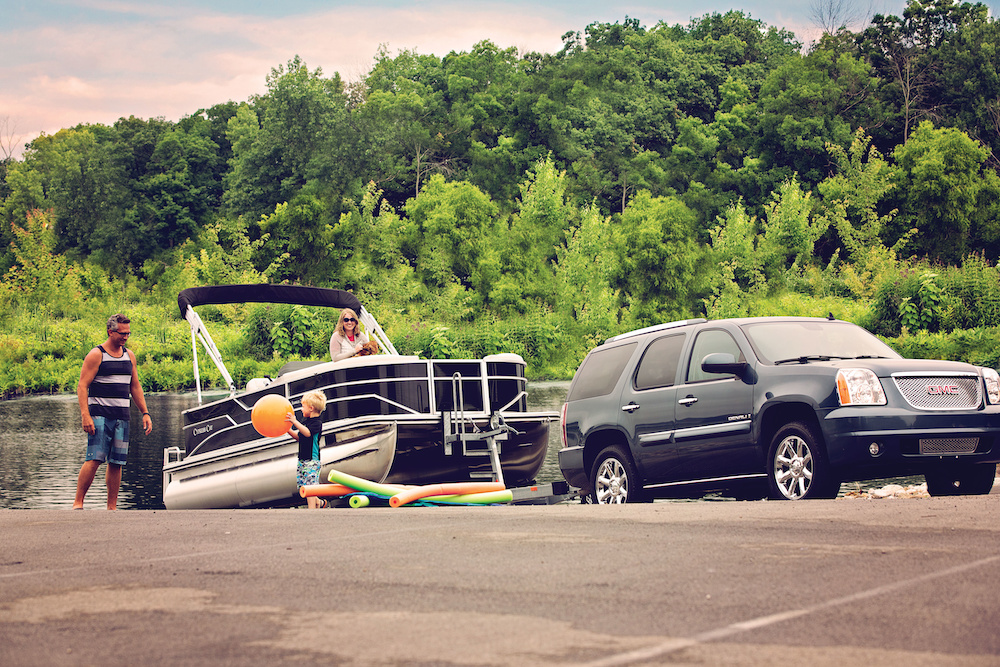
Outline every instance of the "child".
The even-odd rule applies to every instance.
[[[290,422],[294,428],[289,428],[286,433],[298,441],[297,483],[299,487],[318,484],[321,466],[319,444],[322,433],[323,421],[321,416],[325,410],[326,398],[322,391],[310,391],[301,398],[303,422],[298,421],[292,412],[286,416],[286,421]],[[307,498],[308,508],[312,509],[326,507],[326,501],[320,498],[311,496]]]

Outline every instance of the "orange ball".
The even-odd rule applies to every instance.
[[[286,433],[290,425],[286,420],[286,415],[294,412],[291,403],[283,396],[275,394],[269,394],[259,399],[251,410],[251,421],[254,427],[262,436],[275,437]]]

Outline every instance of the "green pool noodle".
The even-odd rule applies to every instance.
[[[359,491],[388,497],[392,497],[408,487],[378,483],[332,469],[327,477],[331,483],[340,484],[353,488]],[[508,503],[512,501],[513,496],[510,490],[493,492],[437,497],[432,499],[434,504],[487,504]],[[421,499],[426,502],[430,499]]]
[[[370,500],[368,496],[359,494],[356,494],[351,496],[349,500],[349,504],[351,508],[360,508],[369,506]]]

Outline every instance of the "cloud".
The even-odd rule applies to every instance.
[[[453,6],[444,11],[429,11],[426,5],[374,8],[354,6],[279,17],[178,8],[166,5],[114,2],[91,2],[75,7],[89,12],[66,24],[55,20],[34,27],[3,31],[5,68],[0,76],[0,116],[14,119],[28,141],[42,132],[49,133],[81,123],[112,123],[122,116],[163,117],[174,120],[205,107],[230,100],[241,101],[264,91],[268,72],[299,54],[312,69],[320,67],[327,76],[337,71],[348,81],[362,78],[372,67],[379,46],[385,44],[391,54],[407,48],[442,56],[453,50],[467,50],[480,41],[488,38],[502,47],[514,46],[522,50],[553,51],[561,46],[560,37],[566,27],[557,13],[540,10],[529,17],[501,6]]]

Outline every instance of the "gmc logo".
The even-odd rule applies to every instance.
[[[958,395],[960,392],[959,387],[955,385],[926,385],[927,395]]]

